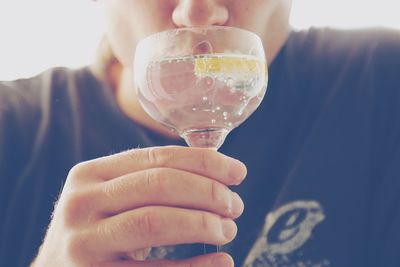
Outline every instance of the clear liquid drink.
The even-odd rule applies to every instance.
[[[204,54],[195,56],[169,57],[150,61],[142,72],[141,77],[136,77],[138,92],[138,98],[146,112],[157,121],[176,131],[190,144],[197,146],[218,148],[223,142],[226,135],[230,130],[244,121],[259,105],[265,93],[268,75],[265,62],[253,56],[236,54]]]

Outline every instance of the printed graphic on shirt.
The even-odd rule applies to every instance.
[[[248,255],[244,265],[246,267],[285,267],[289,266],[314,267],[323,267],[330,266],[330,262],[325,259],[320,260],[310,259],[301,251],[301,248],[312,236],[313,229],[326,218],[321,205],[316,201],[294,201],[281,206],[267,215],[262,233]]]

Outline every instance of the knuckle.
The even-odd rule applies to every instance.
[[[148,162],[152,165],[158,165],[163,163],[168,156],[168,149],[157,147],[151,147],[147,149],[146,150],[146,154]]]
[[[87,161],[86,162],[82,162],[77,164],[71,168],[68,175],[68,179],[72,179],[74,180],[78,179],[78,180],[83,178],[89,175],[93,167],[93,165],[91,162]]]
[[[147,149],[147,158],[150,163],[154,165],[163,166],[164,166],[171,162],[175,160],[176,156],[177,148],[169,146],[165,147],[154,147]]]
[[[151,147],[147,149],[146,150],[147,154],[146,152],[147,159],[150,164],[154,164],[157,163],[157,158],[159,156],[155,154],[157,154],[156,150],[157,152],[156,148],[152,147]]]
[[[224,164],[223,159],[219,156],[213,151],[211,150],[206,149],[200,151],[200,166],[204,171],[209,172],[216,172],[214,171],[220,168],[225,165]]]
[[[200,162],[199,162],[202,169],[202,170],[207,171],[211,169],[210,163],[209,160],[209,154],[207,150],[201,150],[200,155]]]
[[[230,214],[232,208],[229,200],[229,196],[226,195],[230,194],[226,192],[226,190],[223,185],[215,181],[211,181],[210,184],[210,190],[209,188],[210,194],[210,199],[211,203],[216,204],[222,208],[224,214]]]
[[[126,227],[127,222],[116,221],[111,226],[108,224],[103,223],[99,223],[95,224],[94,232],[96,236],[103,238],[111,243],[116,243],[120,241],[119,238],[120,240],[121,233],[125,233],[130,229]]]
[[[160,218],[156,212],[152,210],[146,210],[142,215],[138,217],[135,223],[135,226],[140,234],[142,236],[145,238],[151,236],[156,236],[160,234],[160,229],[159,225],[163,225],[160,222]]]
[[[200,213],[200,224],[199,226],[203,233],[204,232],[211,232],[213,229],[212,224],[213,226],[213,219],[211,215],[205,212],[201,212],[203,213]]]
[[[82,221],[83,217],[88,215],[90,210],[90,201],[91,197],[86,192],[82,191],[72,191],[74,192],[69,192],[64,196],[63,203],[64,213],[64,221],[66,226],[72,227],[78,224]]]
[[[210,181],[210,197],[212,202],[210,203],[218,203],[220,201],[221,197],[222,190],[220,188],[218,183],[214,181]]]
[[[166,172],[167,172],[167,170],[163,168],[156,168],[150,170],[146,172],[145,182],[147,187],[158,194],[163,194],[168,191],[167,190],[168,186],[168,182],[166,178],[168,176]]]
[[[67,256],[76,264],[81,263],[84,261],[84,255],[86,255],[87,248],[86,247],[87,242],[83,235],[80,233],[74,233],[67,238],[66,246],[65,247]]]
[[[120,191],[122,186],[117,182],[119,181],[111,180],[102,185],[101,190],[105,199],[108,199],[106,200],[111,201],[117,197]]]

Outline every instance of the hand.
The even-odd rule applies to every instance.
[[[223,245],[229,242],[235,237],[237,229],[233,220],[243,212],[243,203],[239,196],[230,190],[226,185],[238,185],[246,176],[246,168],[242,163],[210,149],[193,148],[170,146],[131,150],[126,152],[81,163],[71,169],[62,193],[57,204],[45,239],[33,266],[37,267],[56,266],[143,267],[157,266],[170,267],[174,266],[215,267],[234,266],[231,257],[225,253],[213,253],[179,261],[145,261],[149,248],[158,246],[195,243]]]

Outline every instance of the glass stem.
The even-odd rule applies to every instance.
[[[205,254],[215,252],[222,252],[223,246],[221,245],[214,245],[216,246],[211,245],[203,244],[203,254]]]

